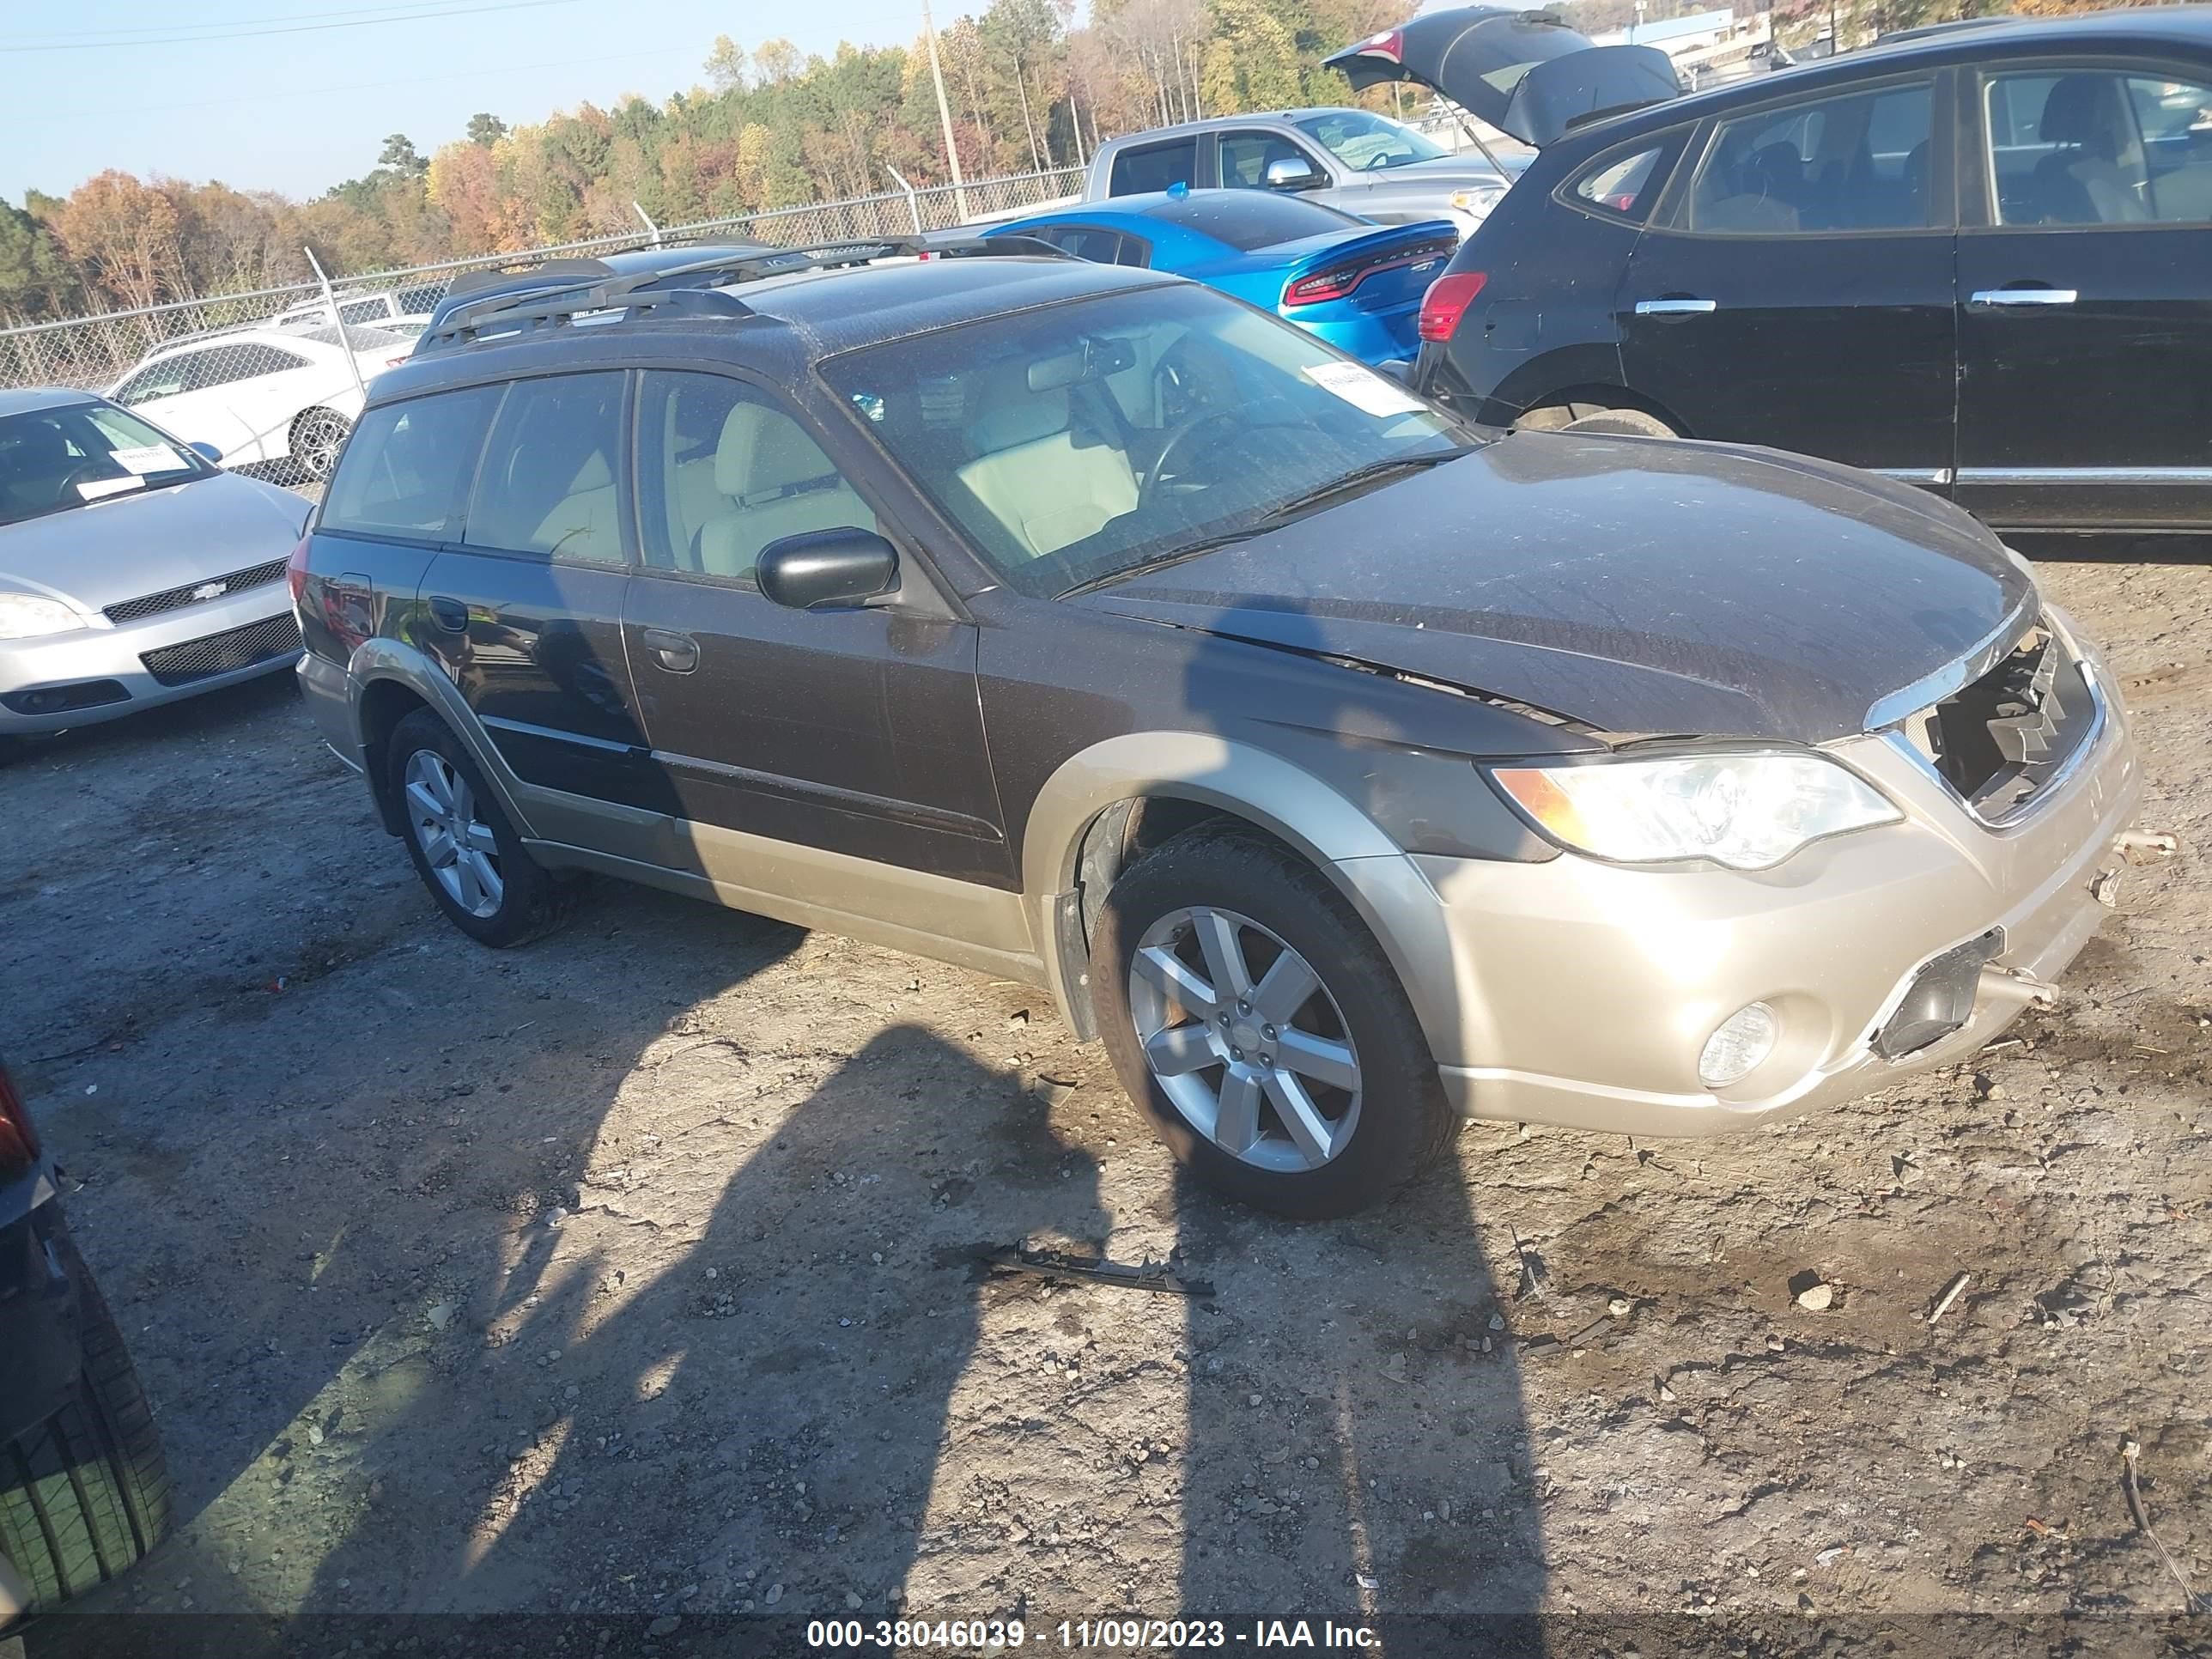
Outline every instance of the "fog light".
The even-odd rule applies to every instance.
[[[1758,1066],[1771,1054],[1778,1031],[1778,1018],[1773,1009],[1764,1002],[1754,1002],[1738,1011],[1714,1031],[1705,1044],[1698,1063],[1699,1078],[1709,1088],[1720,1089],[1737,1082]]]

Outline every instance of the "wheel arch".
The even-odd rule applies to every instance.
[[[1067,759],[1053,773],[1033,802],[1022,841],[1024,884],[1048,981],[1064,1018],[1086,1041],[1097,1031],[1088,974],[1091,927],[1115,878],[1146,851],[1183,830],[1207,823],[1233,823],[1276,843],[1315,868],[1352,905],[1416,999],[1417,965],[1433,959],[1429,942],[1408,938],[1434,921],[1433,905],[1406,904],[1408,880],[1427,891],[1401,847],[1352,802],[1315,775],[1267,750],[1210,734],[1146,732],[1109,738]]]
[[[1662,403],[1625,386],[1610,382],[1584,382],[1559,386],[1532,399],[1521,410],[1524,416],[1539,410],[1579,403],[1597,404],[1607,408],[1638,410],[1667,424],[1677,435],[1686,438],[1696,435],[1674,410]]]
[[[353,691],[353,718],[361,739],[363,765],[385,828],[394,836],[403,831],[397,801],[390,798],[386,784],[388,742],[399,722],[418,708],[434,713],[465,743],[519,834],[532,835],[527,815],[520,807],[520,781],[506,764],[451,680],[418,651],[397,641],[377,637],[357,647],[348,669]]]

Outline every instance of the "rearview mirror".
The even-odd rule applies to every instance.
[[[756,578],[763,595],[776,604],[799,610],[857,605],[889,592],[897,580],[898,562],[896,548],[879,534],[855,527],[842,527],[793,535],[773,541],[760,550],[756,564]]]
[[[1298,191],[1314,187],[1323,181],[1310,160],[1301,156],[1279,156],[1267,164],[1262,176],[1266,188],[1277,191]]]
[[[219,465],[222,459],[222,452],[216,447],[204,441],[193,441],[187,443],[186,447],[211,465]]]

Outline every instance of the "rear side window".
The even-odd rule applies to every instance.
[[[1744,116],[1720,125],[1691,190],[1689,229],[1711,233],[1766,234],[1927,228],[1932,222],[1929,178],[1932,88],[1923,83],[1822,99]]]
[[[494,425],[461,538],[467,545],[617,566],[623,562],[617,482],[622,450],[623,374],[607,371],[520,381],[513,386]]]
[[[1122,195],[1164,191],[1177,184],[1192,185],[1194,179],[1197,146],[1195,137],[1126,149],[1116,154],[1110,172],[1109,195]]]
[[[1318,235],[1339,233],[1364,223],[1353,216],[1315,202],[1257,191],[1226,190],[1200,191],[1152,209],[1150,216],[1210,236],[1242,252]]]
[[[372,409],[363,415],[349,441],[323,506],[319,529],[414,539],[449,541],[459,536],[475,465],[504,388],[493,385],[428,396]]]
[[[1668,145],[1664,141],[1626,153],[1608,156],[1584,172],[1571,186],[1571,198],[1587,207],[1641,223],[1649,216],[1664,174],[1659,164]]]
[[[1095,263],[1145,265],[1147,251],[1144,245],[1114,230],[1091,226],[1067,225],[1047,227],[1022,234],[1045,241],[1077,258]]]

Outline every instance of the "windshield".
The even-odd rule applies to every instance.
[[[1364,111],[1332,111],[1300,118],[1294,124],[1316,138],[1347,167],[1356,171],[1376,170],[1445,158],[1451,153],[1417,131],[1387,118]]]
[[[821,370],[834,390],[852,403],[891,457],[965,533],[969,543],[1011,587],[1045,598],[1269,525],[1272,514],[1356,471],[1451,456],[1473,446],[1474,437],[1393,380],[1328,349],[1304,333],[1193,285],[1115,294],[944,330],[829,359]]]
[[[0,524],[12,524],[85,505],[110,496],[175,484],[212,474],[215,470],[196,454],[133,415],[104,403],[87,402],[0,417]]]

